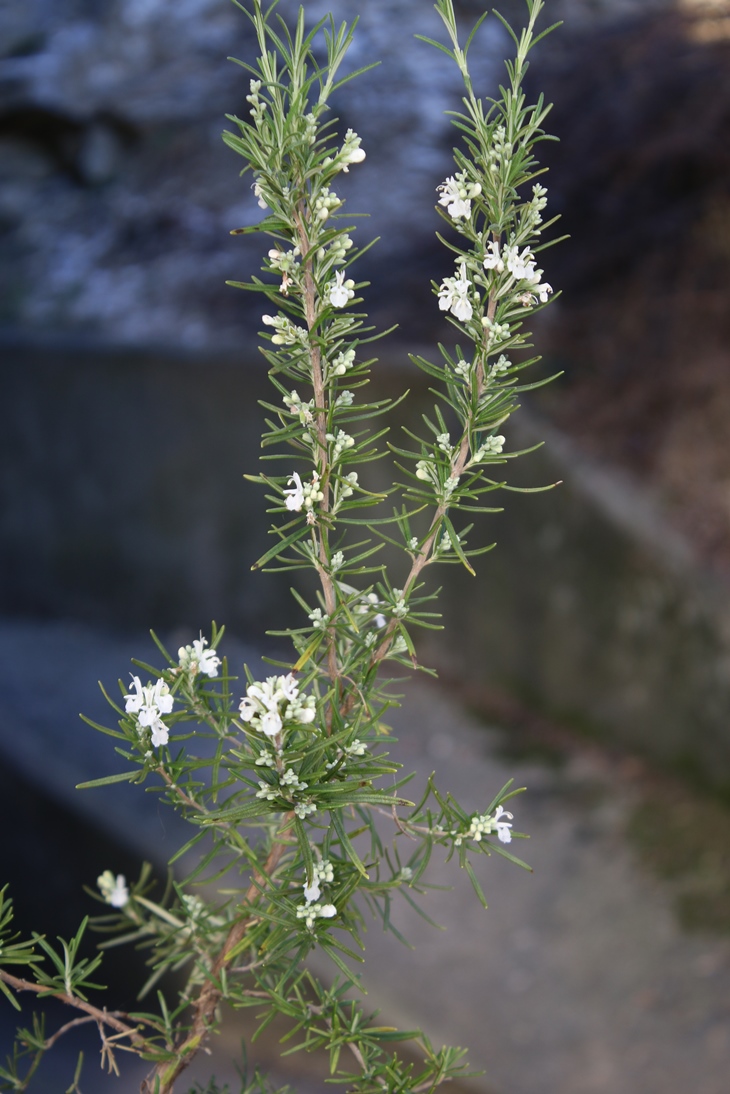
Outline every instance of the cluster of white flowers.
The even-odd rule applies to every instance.
[[[354,489],[358,484],[358,472],[351,472],[341,477],[338,477],[335,482],[334,500],[331,513],[336,514],[339,509],[341,502],[348,497],[352,496]]]
[[[326,433],[326,440],[332,445],[331,454],[331,464],[337,463],[344,451],[353,447],[355,443],[354,438],[341,429],[338,429],[336,433]]]
[[[354,399],[354,393],[348,390],[344,390],[339,393],[335,401],[335,407],[347,407],[352,406]]]
[[[277,315],[273,316],[266,314],[261,317],[264,325],[273,327],[276,332],[271,338],[271,342],[276,345],[306,345],[308,340],[308,333],[306,329],[295,324],[287,317]]]
[[[260,208],[267,209],[268,205],[264,198],[264,192],[261,183],[257,180],[253,185],[254,196],[257,198],[257,202]]]
[[[512,143],[506,139],[506,131],[504,126],[501,125],[496,127],[492,135],[492,142],[488,151],[488,161],[490,171],[495,174],[499,171],[499,162],[507,163],[512,159],[513,148]]]
[[[341,568],[344,563],[345,559],[344,553],[341,551],[337,551],[333,553],[330,562],[330,569],[332,573],[334,573]]]
[[[485,269],[494,270],[498,273],[504,273],[505,267],[517,283],[527,283],[529,290],[523,297],[529,297],[532,302],[536,302],[531,294],[535,293],[542,303],[546,303],[549,295],[553,291],[551,286],[546,282],[541,282],[543,271],[536,268],[536,260],[529,247],[525,247],[521,253],[515,244],[506,244],[500,252],[500,244],[496,241],[490,241],[487,248],[487,253],[483,261]]]
[[[314,865],[311,883],[304,882],[303,889],[305,903],[298,906],[297,911],[297,919],[304,919],[307,928],[312,931],[317,918],[333,918],[337,913],[336,907],[332,903],[321,904],[320,900],[323,884],[331,884],[334,879],[334,873],[332,865],[328,860],[324,860]]]
[[[446,432],[441,434],[437,435],[436,440],[439,449],[449,456],[453,453],[453,447],[450,442],[450,434]]]
[[[461,171],[454,176],[449,177],[436,188],[441,194],[438,200],[440,205],[446,206],[448,213],[454,220],[471,217],[471,200],[475,198],[480,194],[482,189],[479,182],[469,182],[466,172]]]
[[[268,104],[260,99],[259,93],[262,85],[260,80],[250,79],[250,93],[246,96],[246,100],[251,104],[251,108],[250,112],[254,119],[254,123],[258,128],[265,112]]]
[[[333,918],[337,913],[337,908],[332,904],[328,904],[312,903],[300,905],[297,909],[297,919],[305,919],[305,925],[309,930],[313,930],[316,918]]]
[[[305,403],[301,399],[297,391],[293,389],[289,394],[283,396],[283,402],[291,414],[299,417],[301,424],[308,425],[314,423],[314,416],[312,412],[314,405],[314,398]]]
[[[350,164],[363,162],[367,155],[361,146],[361,139],[355,131],[349,128],[346,132],[342,148],[337,158],[342,165],[343,172],[348,173]]]
[[[306,142],[311,145],[315,142],[317,134],[317,119],[314,113],[310,112],[300,118],[300,122]]]
[[[294,793],[305,791],[309,785],[305,782],[300,780],[292,768],[285,768],[279,777],[279,787],[259,779],[259,789],[255,797],[272,801],[279,797],[291,799]]]
[[[538,183],[533,186],[533,197],[526,209],[523,215],[523,224],[527,227],[535,230],[542,221],[541,211],[547,206],[547,189]]]
[[[355,738],[350,745],[344,746],[339,748],[336,758],[325,765],[329,771],[338,766],[340,771],[345,768],[346,764],[343,760],[347,757],[352,757],[363,756],[368,752],[367,745],[358,738]]]
[[[303,889],[305,899],[308,904],[318,901],[321,895],[321,884],[331,884],[334,880],[334,873],[332,865],[328,860],[323,860],[319,863],[315,863],[313,867],[313,874],[311,884],[304,882]]]
[[[430,460],[419,460],[416,465],[416,476],[419,480],[433,483],[435,486],[440,487],[440,484],[436,467]]]
[[[466,381],[469,381],[471,377],[472,363],[462,359],[455,364],[454,369],[456,374]]]
[[[392,613],[397,618],[402,618],[406,616],[408,611],[407,604],[406,604],[403,590],[394,588],[392,591],[393,593],[393,598]]]
[[[261,749],[258,757],[255,762],[256,766],[264,766],[272,768],[276,767],[277,763],[277,758],[269,749]]]
[[[354,290],[355,282],[351,279],[345,279],[345,271],[336,271],[334,280],[330,282],[327,288],[327,292],[331,305],[338,308],[345,307],[354,296]]]
[[[331,374],[337,376],[342,376],[354,365],[356,353],[355,349],[352,348],[338,353],[331,363]]]
[[[278,736],[286,724],[309,724],[314,721],[316,710],[316,701],[313,695],[300,696],[297,682],[293,673],[283,676],[272,676],[261,682],[253,682],[247,689],[247,694],[241,701],[239,707],[242,720],[269,737],[274,738]]]
[[[189,894],[183,894],[181,899],[188,919],[194,924],[203,917],[206,909],[206,905],[198,896]]]
[[[512,366],[512,362],[507,358],[505,354],[500,354],[499,358],[490,366],[489,373],[490,378],[506,373]]]
[[[321,501],[324,496],[319,484],[320,480],[319,473],[314,470],[311,482],[303,483],[298,473],[294,471],[287,484],[294,484],[293,488],[284,490],[286,508],[299,513],[302,509],[311,510],[315,504]]]
[[[479,462],[489,455],[498,455],[502,453],[505,441],[505,437],[501,435],[489,436],[482,444],[474,454],[473,458],[474,462]]]
[[[448,552],[452,550],[454,545],[452,541],[452,537],[448,531],[444,531],[438,543],[434,552],[435,557],[442,553]],[[455,537],[457,543],[461,543],[461,538],[457,533]]]
[[[193,641],[192,645],[180,647],[178,651],[180,669],[192,676],[202,673],[211,678],[217,677],[221,661],[218,656],[215,648],[205,649],[209,642],[201,635],[199,639]]]
[[[469,829],[464,833],[451,833],[456,836],[455,842],[456,846],[460,846],[464,839],[472,839],[479,843],[483,837],[496,832],[500,841],[504,843],[510,843],[512,838],[511,832],[513,815],[505,810],[502,806],[498,806],[494,816],[477,814],[472,817]]]
[[[297,259],[301,252],[299,246],[295,246],[292,250],[284,252],[272,247],[268,252],[268,256],[272,270],[276,271],[282,275],[280,290],[283,295],[288,295],[289,287],[292,283],[296,283],[299,264]]]
[[[325,614],[323,612],[321,608],[316,608],[308,614],[308,618],[312,621],[314,628],[324,630],[328,626],[329,617]]]
[[[444,279],[438,291],[439,309],[445,311],[449,311],[461,322],[466,322],[472,318],[473,312],[472,304],[469,298],[473,290],[473,285],[466,275],[466,263],[461,259],[459,267],[459,275],[455,277],[448,277]]]
[[[324,187],[315,199],[314,210],[315,218],[323,222],[328,218],[331,212],[342,204],[341,200],[328,187]]]
[[[127,903],[129,899],[129,891],[126,882],[125,876],[120,874],[115,877],[110,870],[105,870],[97,879],[97,885],[106,903],[117,908],[123,908]]]
[[[495,320],[491,320],[485,316],[482,320],[482,325],[489,333],[489,341],[490,345],[494,343],[506,341],[510,336],[510,326],[506,323],[501,323]]]
[[[347,251],[351,249],[353,245],[353,241],[347,232],[336,236],[328,246],[319,248],[317,254],[319,260],[323,262],[328,255],[333,265],[340,264],[345,261]]]
[[[166,683],[160,677],[154,685],[150,684],[143,687],[139,677],[132,676],[132,690],[125,697],[125,712],[135,716],[139,727],[143,729],[150,728],[152,745],[156,747],[167,744],[169,739],[169,729],[162,719],[162,714],[169,714],[172,710],[174,700]]]

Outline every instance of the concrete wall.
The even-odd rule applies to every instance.
[[[249,640],[260,642],[264,628],[290,622],[289,577],[251,575],[250,564],[267,546],[261,491],[242,480],[243,472],[256,470],[261,412],[255,399],[268,396],[265,376],[251,348],[210,359],[82,348],[23,348],[7,343],[1,347],[3,408],[0,533],[0,610],[10,615],[63,616],[128,627],[206,626],[213,617]],[[545,448],[509,466],[510,482],[534,487],[564,480],[555,490],[540,494],[495,493],[506,512],[485,517],[470,542],[499,541],[496,549],[479,561],[477,581],[456,567],[442,567],[432,578],[446,590],[442,603],[447,630],[433,655],[445,668],[491,687],[505,688],[587,731],[609,735],[668,764],[693,770],[722,788],[730,785],[730,594],[697,566],[687,545],[667,529],[653,503],[631,483],[576,456],[567,439],[522,411],[508,431],[509,447],[520,448],[547,436]],[[422,381],[393,360],[379,367],[374,386],[386,392],[406,382],[414,389],[410,415],[429,409],[432,401]]]

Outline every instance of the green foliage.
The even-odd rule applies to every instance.
[[[253,568],[314,571],[320,583],[315,603],[294,588],[299,623],[277,635],[290,642],[293,657],[265,680],[237,676],[217,654],[221,629],[172,655],[157,638],[162,668],[138,662],[131,689],[119,682],[121,702],[107,696],[117,725],[90,725],[110,737],[127,770],[82,784],[85,789],[127,780],[152,792],[191,823],[191,836],[171,862],[195,862],[156,899],[148,865],[131,887],[107,870],[98,880],[104,911],[92,924],[104,937],[101,949],[130,944],[144,952],[150,971],[138,998],[156,997],[157,1008],[127,1014],[104,1012],[88,1001],[101,955],[87,959],[80,954],[86,919],[73,940],[16,942],[4,894],[0,895],[0,985],[13,1003],[19,989],[63,998],[99,1024],[106,1065],[116,1070],[115,1049],[122,1047],[150,1062],[147,1094],[168,1094],[219,1020],[219,1007],[255,1008],[260,1033],[277,1017],[288,1021],[284,1052],[327,1052],[332,1080],[359,1094],[426,1091],[465,1073],[462,1048],[434,1048],[425,1036],[384,1026],[355,999],[366,913],[393,932],[392,903],[401,898],[419,911],[430,857],[437,846],[468,872],[478,898],[487,906],[472,864],[475,856],[497,853],[524,867],[505,847],[517,836],[504,805],[520,791],[504,785],[482,813],[470,814],[431,777],[418,803],[409,800],[385,720],[400,699],[385,667],[419,668],[414,632],[439,625],[422,572],[436,563],[471,565],[492,546],[471,543],[460,513],[491,512],[484,500],[505,483],[495,470],[517,456],[497,433],[518,405],[521,371],[534,363],[523,324],[553,293],[535,262],[543,243],[545,193],[534,153],[548,109],[542,101],[528,105],[521,86],[543,0],[528,0],[528,26],[513,38],[517,50],[498,98],[484,101],[473,92],[466,59],[480,21],[462,49],[451,0],[437,0],[449,44],[431,43],[454,59],[465,81],[463,108],[452,116],[462,142],[455,150],[455,174],[440,185],[439,212],[460,240],[444,244],[455,254],[456,275],[433,286],[439,305],[457,330],[461,345],[439,347],[440,361],[412,358],[438,384],[433,415],[424,417],[424,432],[385,447],[383,419],[398,401],[362,399],[370,371],[369,345],[376,339],[350,268],[364,252],[334,187],[337,177],[366,158],[356,133],[338,137],[329,99],[354,73],[340,75],[354,27],[327,17],[308,30],[302,9],[293,28],[257,1],[246,13],[255,29],[261,55],[255,65],[237,61],[250,76],[249,117],[233,117],[224,142],[242,157],[265,215],[254,229],[273,241],[260,276],[238,284],[268,305],[262,338],[276,401],[265,402],[264,461],[284,471],[248,476],[265,487],[273,543]],[[50,1041],[37,1021],[22,1032],[1,1078],[21,1091]],[[369,492],[355,468],[392,454],[401,480],[383,494]],[[319,983],[304,962],[318,946],[334,965],[331,984]],[[398,546],[402,564],[396,579],[378,557],[383,543]],[[33,980],[21,985],[6,969],[24,964]],[[246,1093],[267,1089],[257,1073],[241,1085]],[[21,1081],[17,1069],[27,1057],[31,1068]],[[213,1078],[206,1094],[223,1094]],[[411,1041],[407,1059],[396,1047]]]

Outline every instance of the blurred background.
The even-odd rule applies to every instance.
[[[730,592],[730,2],[726,0],[548,0],[545,22],[566,22],[534,52],[528,91],[556,104],[546,127],[561,140],[541,145],[551,205],[570,239],[543,255],[547,279],[565,294],[537,318],[538,378],[560,371],[561,379],[530,396],[507,432],[509,448],[547,444],[512,467],[515,486],[562,485],[544,494],[502,494],[505,512],[483,520],[477,535],[498,545],[474,580],[450,567],[442,572],[446,634],[423,646],[423,660],[440,668],[439,690],[415,686],[397,729],[405,756],[424,774],[437,765],[475,807],[511,774],[530,785],[520,816],[536,878],[488,865],[483,878],[492,907],[484,920],[465,893],[431,906],[452,931],[435,937],[403,919],[418,945],[414,955],[373,932],[372,1005],[439,1038],[473,1045],[477,1090],[520,1094],[726,1092],[730,1057]],[[0,355],[3,425],[0,435],[0,795],[5,831],[0,857],[24,930],[70,931],[93,906],[81,889],[107,867],[134,876],[140,854],[162,869],[178,835],[174,821],[125,793],[76,794],[74,783],[112,770],[103,737],[91,742],[76,713],[105,720],[95,681],[126,678],[131,655],[151,658],[150,625],[176,648],[215,620],[228,625],[230,656],[253,664],[271,648],[263,632],[292,621],[288,582],[249,572],[267,541],[261,496],[241,476],[256,469],[266,375],[257,347],[260,307],[225,283],[258,271],[263,241],[228,235],[261,214],[237,157],[220,141],[226,113],[246,114],[247,75],[225,58],[255,56],[248,20],[229,0],[0,0]],[[308,14],[361,19],[350,63],[382,65],[342,90],[336,112],[362,136],[368,159],[342,181],[347,211],[371,214],[357,222],[358,243],[381,237],[357,269],[375,324],[400,327],[381,343],[372,382],[379,395],[413,389],[395,429],[429,411],[432,399],[407,357],[451,336],[429,288],[451,269],[436,235],[435,188],[450,171],[452,134],[444,111],[458,107],[460,87],[445,57],[412,38],[440,33],[430,0],[315,0]],[[487,20],[473,49],[475,85],[490,94],[501,79],[510,41],[496,19]],[[132,989],[124,960],[108,973],[122,995]],[[484,10],[477,0],[456,4],[465,26]],[[501,11],[518,26],[526,5],[506,0]],[[0,1019],[0,1047],[11,1042],[9,1006]],[[38,1089],[61,1090],[55,1063]]]

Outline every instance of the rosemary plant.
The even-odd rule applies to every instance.
[[[85,923],[71,942],[13,936],[11,904],[4,895],[0,915],[0,987],[14,1007],[21,992],[60,999],[77,1014],[49,1037],[39,1016],[19,1035],[0,1073],[0,1089],[26,1091],[43,1055],[68,1028],[91,1021],[100,1032],[102,1064],[117,1073],[123,1049],[149,1061],[146,1094],[169,1094],[220,1021],[221,1006],[254,1009],[261,1026],[283,1015],[299,1049],[328,1052],[332,1078],[357,1094],[429,1091],[464,1072],[463,1049],[435,1048],[423,1034],[400,1034],[365,1012],[357,994],[363,915],[373,913],[388,928],[393,900],[419,901],[433,848],[441,848],[469,874],[479,900],[485,901],[472,865],[473,856],[497,853],[523,866],[507,849],[517,834],[505,804],[518,792],[508,783],[472,815],[430,778],[419,802],[409,801],[383,720],[397,700],[389,672],[420,667],[413,632],[437,624],[424,572],[438,562],[466,566],[490,546],[469,544],[468,514],[488,511],[487,496],[504,484],[501,467],[514,456],[500,431],[518,403],[521,370],[533,364],[524,321],[548,303],[552,290],[537,267],[546,197],[535,155],[548,106],[527,102],[522,87],[529,52],[544,34],[535,30],[544,0],[527,0],[528,23],[514,41],[506,82],[495,98],[478,98],[469,75],[468,53],[486,13],[461,45],[452,0],[436,0],[447,42],[424,41],[447,54],[459,68],[466,91],[452,119],[460,138],[452,175],[437,186],[439,214],[447,224],[455,271],[432,289],[457,334],[455,348],[439,345],[437,359],[411,358],[437,385],[438,401],[421,437],[407,430],[403,445],[390,445],[398,480],[387,496],[370,490],[360,468],[384,453],[382,420],[393,403],[366,400],[372,340],[354,268],[361,254],[336,188],[340,173],[366,169],[360,138],[351,130],[338,137],[329,101],[359,72],[341,73],[354,28],[327,17],[308,30],[303,9],[292,27],[257,0],[241,11],[253,22],[261,55],[255,63],[238,62],[249,76],[248,117],[232,117],[223,140],[244,159],[263,218],[253,229],[271,242],[260,276],[238,285],[263,300],[264,352],[274,391],[262,440],[272,471],[249,477],[266,488],[273,544],[254,565],[262,569],[315,571],[319,590],[315,601],[294,590],[299,625],[280,633],[294,652],[265,679],[239,678],[219,655],[219,629],[170,655],[159,642],[162,668],[142,664],[113,707],[117,726],[101,728],[128,762],[127,772],[83,785],[146,784],[191,824],[191,837],[172,862],[195,849],[198,865],[155,901],[147,865],[134,885],[108,871],[99,878],[97,899],[107,906],[94,925],[108,934],[103,946],[129,944],[147,948],[150,972],[139,1011],[122,1014],[90,1000],[102,955],[80,956]],[[306,966],[314,946],[332,958],[332,977],[323,983]],[[400,552],[390,568],[377,559],[385,542]],[[393,1043],[413,1041],[406,1058]],[[242,1090],[263,1089],[258,1075]]]

